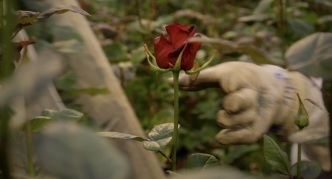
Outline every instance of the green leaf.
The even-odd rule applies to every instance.
[[[144,141],[143,144],[144,148],[151,151],[162,151],[171,141],[174,129],[174,124],[172,123],[167,123],[159,125],[158,125],[154,127],[148,135],[150,141]]]
[[[166,145],[170,142],[172,138],[168,138],[168,139],[161,140],[157,142],[155,141],[144,141],[143,143],[143,147],[147,150],[156,152],[161,151],[163,150]]]
[[[90,87],[88,88],[81,88],[77,89],[77,87],[75,90],[75,88],[68,90],[73,96],[77,96],[81,94],[87,94],[93,96],[105,94],[109,94],[111,92],[106,88],[100,88]]]
[[[264,152],[264,156],[267,162],[280,172],[286,175],[290,176],[290,163],[286,153],[280,149],[278,145],[275,143],[273,139],[266,135],[264,135],[264,148],[263,146]]]
[[[318,77],[322,77],[326,79],[332,79],[332,42],[331,44],[332,38],[332,33],[315,33],[302,39],[296,42],[287,50],[286,55],[286,59],[288,62],[289,66],[288,66],[290,70],[294,70],[299,71],[307,75]]]
[[[309,35],[315,31],[314,26],[311,24],[303,20],[299,19],[288,19],[287,21],[288,25],[290,28],[293,35],[294,36],[298,39],[299,38],[305,37],[305,36]]]
[[[43,116],[49,117],[55,120],[67,120],[78,121],[83,117],[83,113],[70,109],[63,109],[59,111],[48,109],[44,109],[41,114]]]
[[[273,0],[260,0],[259,4],[258,5],[255,9],[253,13],[254,14],[263,14],[265,12],[270,10],[273,2]]]
[[[141,142],[149,140],[138,136],[137,136],[129,134],[117,132],[98,132],[97,134],[100,136],[111,138],[117,139],[132,140],[133,140]]]
[[[84,179],[97,178],[120,179],[127,178],[129,171],[129,167],[127,162],[121,152],[120,152],[106,140],[95,135],[95,133],[85,128],[79,126],[73,123],[65,122],[60,123],[53,123],[43,130],[35,146],[36,154],[38,165],[42,170],[56,178],[71,179]]]
[[[116,63],[128,60],[126,46],[125,46],[121,43],[114,43],[103,47],[104,50],[110,62]]]
[[[322,169],[320,168],[322,167],[315,162],[311,161],[301,161],[301,177],[307,179],[313,179],[317,178],[320,174]],[[291,167],[291,173],[293,176],[297,176],[297,163]]]
[[[52,122],[54,122],[54,120],[52,118],[43,116],[38,116],[32,119],[33,120],[27,121],[30,123],[31,131],[34,132],[38,132],[47,125]],[[24,128],[27,127],[27,123],[26,125],[25,123]]]
[[[172,137],[174,129],[174,124],[172,123],[165,123],[156,126],[150,131],[148,135],[149,139],[155,141],[164,139],[170,137]]]
[[[233,145],[229,146],[228,152],[224,159],[222,160],[226,163],[231,163],[235,160],[251,152],[255,151],[259,149],[259,145],[257,144],[252,144],[248,145]]]
[[[214,167],[219,166],[220,166],[218,159],[217,160],[214,156],[207,154],[200,153],[196,153],[191,155],[190,156],[187,162],[187,167],[191,169],[198,168],[205,169]]]
[[[57,41],[52,44],[55,48],[56,49],[60,52],[65,53],[79,53],[83,51],[84,49],[84,45],[79,41],[75,39],[71,39],[69,40],[65,40]]]
[[[139,48],[132,50],[131,55],[131,62],[136,65],[140,64],[141,62],[145,60],[146,56],[146,54],[144,50],[144,47],[139,47]]]

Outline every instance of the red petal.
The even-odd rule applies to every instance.
[[[155,38],[154,41],[154,53],[156,57],[156,62],[159,68],[167,69],[171,68],[169,54],[173,51],[174,51],[174,48],[171,42],[170,42],[162,35],[160,36]]]
[[[191,32],[187,30],[189,30],[189,26],[181,24],[175,23],[172,24],[167,26],[166,25],[166,30],[169,36],[169,38],[171,42],[174,46],[175,48],[179,48],[180,47],[184,44],[191,34]]]
[[[186,48],[183,54],[181,64],[181,69],[187,71],[185,70],[189,70],[193,68],[194,63],[197,52],[200,48],[201,47],[201,43],[199,42],[195,42],[193,43],[189,43]],[[200,35],[196,35],[195,37],[200,37]]]

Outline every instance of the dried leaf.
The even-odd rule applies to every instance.
[[[34,24],[39,20],[37,19],[40,13],[38,12],[28,11],[24,11],[20,10],[15,12],[16,22],[16,27],[14,29],[13,35],[12,37],[16,36],[17,33],[21,30],[33,25]]]
[[[38,19],[48,18],[49,17],[54,14],[60,14],[68,12],[68,11],[81,14],[82,15],[89,16],[91,15],[82,9],[78,7],[74,6],[64,6],[62,7],[58,7],[49,9],[39,14]]]

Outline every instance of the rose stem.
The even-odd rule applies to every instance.
[[[179,72],[173,71],[173,76],[174,100],[174,126],[173,139],[173,143],[172,160],[172,171],[176,171],[176,158],[177,150],[178,132],[178,127],[179,109]]]

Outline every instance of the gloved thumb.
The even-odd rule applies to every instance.
[[[191,76],[193,75],[182,74],[180,75],[179,80],[179,86],[181,90],[191,91],[195,91],[202,90],[206,88],[210,88],[214,87],[216,88],[220,88],[220,84],[219,83],[221,75],[220,73],[220,69],[216,68],[220,65],[216,65],[218,66],[211,67],[206,69],[202,71],[195,77]],[[173,78],[168,79],[169,84],[173,84]]]

